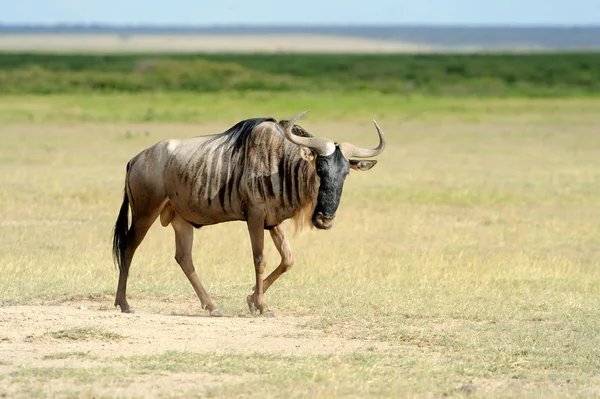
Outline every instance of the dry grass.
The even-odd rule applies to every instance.
[[[389,146],[374,170],[350,174],[336,224],[330,232],[311,231],[292,240],[297,265],[270,290],[266,300],[277,315],[310,316],[305,327],[323,331],[327,336],[387,342],[393,349],[356,352],[352,355],[293,357],[265,355],[257,360],[240,355],[207,355],[203,369],[194,353],[169,352],[168,347],[146,357],[107,358],[106,363],[128,365],[135,373],[180,376],[201,372],[252,375],[242,382],[192,389],[180,395],[290,397],[417,396],[464,395],[474,386],[473,396],[590,396],[599,395],[600,338],[600,145],[597,139],[600,116],[587,113],[581,123],[560,122],[562,105],[571,119],[574,111],[568,100],[556,103],[546,125],[544,113],[531,120],[508,114],[499,123],[494,100],[465,111],[477,116],[475,123],[454,120],[445,124],[417,119],[406,125],[379,119],[389,138]],[[162,138],[207,133],[216,127],[168,124],[74,124],[65,125],[4,125],[0,127],[0,233],[0,299],[5,305],[45,303],[84,296],[111,307],[117,275],[110,258],[110,232],[120,204],[125,164],[138,151]],[[197,230],[194,255],[203,283],[228,315],[247,315],[245,298],[254,283],[247,229],[239,222]],[[152,298],[172,303],[194,300],[194,293],[174,260],[174,241],[171,228],[153,227],[134,259],[129,288],[131,306]],[[312,132],[326,132],[331,137],[371,145],[376,135],[370,126],[352,121],[328,125],[312,122],[309,116],[304,124]],[[51,378],[72,380],[65,389],[84,395],[90,372],[52,369]],[[38,381],[48,381],[47,369],[15,373],[14,385],[34,376]],[[277,265],[276,250],[269,244],[267,254],[270,267]],[[600,105],[596,100],[575,100],[589,108]],[[116,378],[125,387],[133,380]]]

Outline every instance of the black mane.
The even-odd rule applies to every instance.
[[[271,117],[262,117],[258,118],[251,118],[239,122],[224,132],[213,136],[207,141],[209,142],[223,138],[225,138],[219,146],[233,145],[233,153],[240,151],[244,146],[248,137],[249,137],[257,126],[264,122],[274,122],[279,124],[283,129],[288,121],[284,120],[278,121]],[[303,137],[312,137],[312,135],[298,125],[294,125],[292,129],[293,134]]]
[[[264,122],[277,122],[277,120],[271,117],[263,117],[259,118],[253,118],[244,120],[239,122],[224,132],[213,136],[208,142],[222,138],[226,139],[219,145],[221,146],[233,144],[233,153],[240,151],[243,147],[248,136],[252,134],[253,130],[259,125]]]

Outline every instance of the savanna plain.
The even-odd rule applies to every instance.
[[[592,397],[600,395],[600,100],[593,98],[496,98],[419,96],[367,93],[217,93],[3,95],[0,103],[0,396],[20,398],[57,397],[99,398],[204,397]],[[244,118],[259,116],[288,118],[310,107],[311,111],[299,124],[314,134],[367,147],[378,144],[371,118],[377,119],[389,142],[372,171],[349,174],[335,225],[331,231],[306,230],[291,239],[296,265],[276,282],[265,297],[276,318],[249,315],[245,299],[252,289],[254,273],[246,225],[235,222],[196,230],[193,256],[203,283],[227,317],[209,318],[174,259],[175,244],[172,229],[155,224],[135,255],[127,292],[135,314],[121,314],[113,304],[118,275],[111,258],[111,231],[121,203],[126,162],[144,148],[162,139],[219,133]],[[279,263],[279,256],[266,235],[268,272]]]

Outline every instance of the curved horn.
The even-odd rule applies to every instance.
[[[347,159],[351,157],[362,158],[367,158],[374,157],[382,153],[385,148],[386,140],[384,134],[382,130],[375,120],[372,120],[378,133],[380,142],[377,148],[371,149],[361,148],[354,145],[350,143],[346,142],[339,144],[340,149]]]
[[[286,123],[284,130],[285,137],[290,141],[298,145],[305,146],[314,150],[319,154],[317,155],[326,156],[332,154],[335,150],[335,144],[331,141],[325,138],[311,137],[304,137],[298,136],[292,133],[292,129],[296,121],[306,114],[310,110],[307,110],[295,116]]]

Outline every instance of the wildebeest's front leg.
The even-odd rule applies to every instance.
[[[175,258],[193,287],[201,302],[202,307],[209,310],[211,316],[219,317],[224,314],[218,309],[205,289],[202,285],[196,272],[192,261],[193,227],[185,220],[175,214],[171,222],[175,232],[176,244],[176,254]]]
[[[294,262],[291,247],[287,238],[285,225],[283,223],[270,230],[270,235],[281,257],[281,264],[264,280],[263,293],[265,293],[268,289],[282,274],[286,272],[292,267]]]
[[[269,310],[264,300],[264,282],[263,282],[266,264],[264,260],[264,216],[255,215],[254,217],[249,217],[247,222],[252,248],[256,280],[254,294],[248,296],[247,299],[251,314],[257,309],[265,316],[270,317],[274,316]]]

